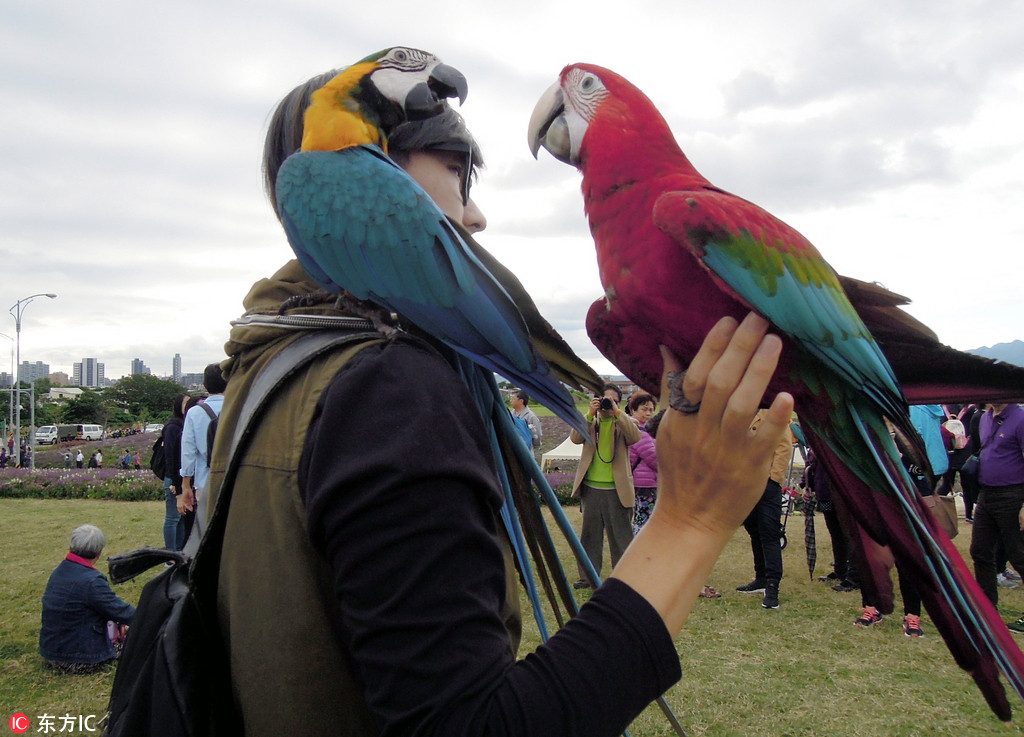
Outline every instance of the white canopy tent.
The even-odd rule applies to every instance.
[[[581,458],[582,446],[583,445],[572,443],[568,435],[565,440],[558,446],[552,450],[542,455],[541,462],[541,468],[546,471],[553,462],[558,461],[577,461]]]

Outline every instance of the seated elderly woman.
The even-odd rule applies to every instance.
[[[112,590],[105,576],[95,567],[106,544],[105,536],[100,529],[92,525],[83,525],[72,531],[69,552],[51,574],[42,599],[42,621],[39,650],[47,665],[65,672],[76,673],[89,672],[114,659],[117,654],[110,634],[124,630],[134,615],[135,607],[119,598]]]

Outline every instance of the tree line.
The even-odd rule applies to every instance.
[[[34,384],[35,404],[35,426],[62,424],[94,423],[112,428],[142,424],[166,422],[171,416],[174,397],[185,392],[185,388],[172,380],[138,374],[120,379],[115,386],[101,389],[84,388],[78,399],[51,400],[45,396],[52,387],[49,379],[39,379]],[[30,386],[22,382],[21,417],[22,426],[27,427],[30,421]],[[3,417],[8,418],[14,391],[3,394]]]

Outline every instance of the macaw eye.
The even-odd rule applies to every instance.
[[[407,53],[403,50],[396,50],[394,57],[398,62],[403,62],[407,61],[408,57]]]
[[[591,75],[587,75],[581,82],[581,88],[585,91],[589,91],[593,88],[596,83],[595,77]]]

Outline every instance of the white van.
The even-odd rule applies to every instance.
[[[55,426],[41,426],[36,429],[35,434],[35,445],[55,445],[59,442],[58,433],[58,428]]]
[[[103,427],[95,424],[81,424],[77,426],[77,439],[82,440],[101,440],[104,436]]]

